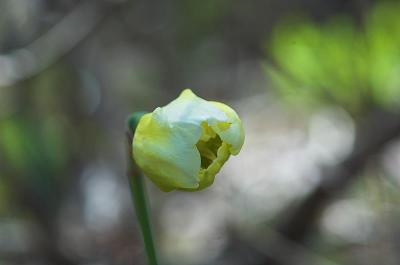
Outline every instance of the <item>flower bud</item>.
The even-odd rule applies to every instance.
[[[242,123],[235,111],[225,104],[212,101],[207,101],[198,97],[189,89],[185,89],[179,97],[164,107],[158,107],[152,112],[142,116],[135,131],[133,142],[133,156],[137,164],[148,177],[163,191],[171,191],[175,189],[190,191],[195,191],[203,189],[209,186],[213,183],[215,176],[230,156],[238,154],[244,142],[244,132]]]

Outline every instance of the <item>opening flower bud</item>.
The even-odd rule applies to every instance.
[[[230,156],[238,154],[244,142],[244,131],[241,121],[235,111],[223,103],[207,101],[198,97],[189,89],[185,89],[178,98],[167,105],[156,109],[151,113],[145,114],[140,120],[133,139],[133,157],[140,168],[162,191],[170,191],[176,189],[191,191],[201,190],[209,186],[213,183],[215,176]]]

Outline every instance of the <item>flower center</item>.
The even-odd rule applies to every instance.
[[[200,154],[201,160],[201,166],[199,172],[199,186],[197,190],[200,190],[212,184],[215,176],[230,156],[229,147],[230,145],[222,141],[219,135],[209,126],[207,122],[203,122],[201,125],[202,129],[202,134],[196,146]]]
[[[199,151],[201,158],[201,168],[203,169],[207,169],[218,156],[218,150],[221,146],[222,145],[222,141],[218,134],[215,133],[213,129],[209,126],[207,122],[203,122],[201,125],[202,129],[202,134],[198,142],[197,142],[196,146]]]
[[[201,168],[206,169],[207,169],[217,157],[217,154],[218,150],[222,144],[222,141],[220,137],[216,134],[215,135],[215,136],[208,139],[207,141],[199,140],[197,144],[196,145],[200,153],[201,159]]]

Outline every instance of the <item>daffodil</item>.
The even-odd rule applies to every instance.
[[[142,116],[135,131],[132,147],[134,160],[146,175],[163,191],[171,191],[176,189],[190,191],[195,191],[203,189],[211,185],[214,181],[215,176],[230,156],[238,154],[244,142],[244,132],[241,120],[233,109],[223,103],[205,100],[197,96],[189,89],[185,89],[178,98],[165,106],[156,108],[152,113],[148,113]]]

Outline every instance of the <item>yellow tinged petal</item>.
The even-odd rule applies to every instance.
[[[188,126],[182,127],[178,125],[170,126],[154,118],[154,114],[150,113],[144,115],[141,119],[135,132],[133,143],[133,155],[136,162],[146,175],[158,186],[165,191],[169,191],[178,188],[197,188],[199,180],[198,174],[198,170],[200,166],[200,156],[196,148],[194,139],[200,137],[200,131],[193,127]]]

